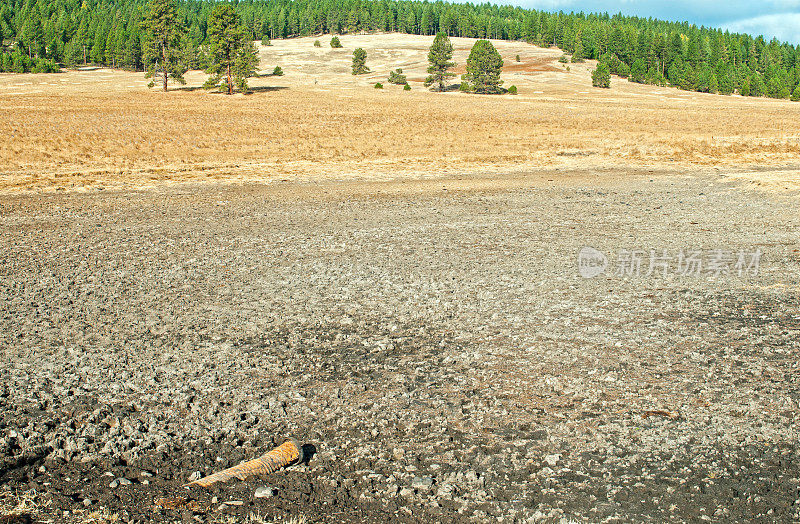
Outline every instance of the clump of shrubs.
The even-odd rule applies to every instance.
[[[469,83],[463,80],[459,86],[459,91],[462,92],[468,93],[472,92],[472,89]]]
[[[409,91],[411,90],[411,86],[407,83],[406,83],[403,88],[404,91]],[[797,92],[800,93],[800,87],[799,87]]]
[[[375,89],[383,89],[383,84],[379,82],[377,82],[374,86]]]
[[[321,46],[321,42],[319,40],[315,40],[313,44],[314,46],[315,47],[320,48]]]
[[[275,76],[282,76],[285,74],[280,66],[276,66],[273,70],[272,75]]]
[[[261,41],[261,45],[264,46],[270,46],[272,45],[269,37],[270,36],[264,35]]]
[[[519,54],[517,54],[515,58],[516,63],[517,62],[521,62],[521,59]]]
[[[397,68],[396,70],[390,72],[388,79],[388,82],[397,85],[402,85],[407,84],[407,80],[401,68]]]
[[[331,39],[330,44],[331,48],[341,48],[343,47],[338,36],[333,36]]]
[[[510,87],[509,85],[508,91],[507,89],[508,94],[515,95],[518,93],[517,87],[515,85],[511,85]]]
[[[558,62],[563,63],[565,64],[569,62],[569,58],[565,55],[561,55],[563,56],[559,57]]]

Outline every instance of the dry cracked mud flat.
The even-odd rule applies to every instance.
[[[798,194],[758,192],[711,173],[632,171],[614,172],[540,172],[480,179],[360,183],[178,186],[142,191],[0,196],[0,339],[4,361],[0,371],[0,498],[6,510],[19,503],[17,516],[3,522],[240,522],[304,517],[307,522],[620,522],[713,521],[797,522],[800,517],[799,401],[800,260]],[[612,271],[622,250],[681,250],[762,250],[758,275],[684,276],[658,273],[619,277]],[[182,488],[187,481],[261,454],[290,435],[304,443],[310,460],[265,478],[203,490]],[[606,274],[588,280],[578,275],[577,252],[586,245],[603,251],[611,263]]]

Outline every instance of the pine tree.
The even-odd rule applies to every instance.
[[[42,52],[44,41],[44,34],[42,24],[38,14],[34,13],[24,25],[22,33],[22,41],[27,48],[29,58],[38,57],[43,56]]]
[[[575,63],[579,63],[584,62],[585,56],[582,40],[580,35],[577,36],[573,52],[571,59],[571,62]]]
[[[751,92],[751,77],[748,77],[744,78],[740,87],[739,91],[742,96],[750,96]]]
[[[218,86],[229,94],[233,94],[235,85],[242,91],[247,91],[246,79],[255,73],[255,68],[258,63],[258,56],[253,42],[248,39],[248,33],[246,29],[241,23],[240,17],[231,4],[225,3],[216,5],[209,17],[208,26],[208,36],[210,43],[210,63],[207,72],[211,75],[204,85],[205,89]],[[225,82],[220,83],[223,77]]]
[[[472,48],[466,64],[466,74],[462,75],[462,79],[470,84],[471,90],[477,93],[487,94],[500,93],[501,89],[500,85],[503,83],[500,79],[503,63],[502,58],[490,41],[481,39],[476,42]]]
[[[701,68],[699,73],[697,76],[697,81],[695,87],[696,90],[700,92],[711,92],[710,89],[711,80],[713,75],[711,68],[706,65]]]
[[[683,61],[680,57],[672,62],[668,70],[667,77],[669,81],[673,86],[680,87],[683,83],[685,74],[684,69],[685,69]]]
[[[181,84],[186,84],[183,75],[187,69],[181,55],[180,40],[185,31],[178,18],[175,0],[149,0],[148,8],[142,23],[142,27],[146,33],[147,37],[145,41],[145,61],[147,65],[147,78],[153,77],[158,66],[161,70],[163,77],[163,91],[167,92],[169,76]]]
[[[718,80],[715,74],[712,73],[709,83],[708,93],[715,93],[719,92],[719,85]]]
[[[645,62],[640,58],[636,60],[631,68],[629,82],[644,83],[647,73]]]
[[[126,41],[124,55],[124,65],[131,69],[137,70],[141,62],[141,55],[140,40],[137,34],[132,32],[128,37]]]
[[[359,75],[367,73],[371,70],[366,66],[367,53],[364,49],[359,47],[354,50],[352,61],[352,75]]]
[[[675,31],[672,35],[669,45],[670,60],[673,61],[679,58],[683,60],[684,52],[683,38],[680,32]]]
[[[763,96],[766,92],[766,87],[763,78],[759,73],[755,73],[751,78],[750,85],[750,96],[759,97]]]
[[[598,62],[597,67],[592,73],[592,85],[595,87],[606,88],[610,88],[610,73],[609,66],[605,62],[601,61],[602,62]]]
[[[241,92],[249,92],[249,87],[247,81],[248,78],[255,76],[259,61],[258,51],[253,41],[248,39],[243,44],[240,50],[236,55],[232,71],[236,88]],[[277,76],[282,76],[283,72],[278,65],[272,73]]]
[[[445,88],[445,83],[448,78],[454,77],[457,75],[447,70],[454,67],[456,63],[451,60],[453,55],[453,47],[447,35],[442,32],[438,32],[429,50],[428,57],[429,65],[426,72],[430,73],[425,82],[426,87],[436,84],[435,90],[442,92]]]
[[[767,88],[767,92],[768,96],[773,98],[784,99],[790,97],[790,89],[786,86],[784,81],[779,75],[775,75],[769,80]]]
[[[343,47],[338,36],[333,36],[331,39],[330,44],[331,48],[341,48]]]
[[[794,102],[800,101],[800,85],[798,85],[795,89],[790,98],[791,101],[796,101]]]
[[[87,48],[89,44],[89,40],[90,36],[89,28],[85,20],[82,20],[78,28],[77,33],[75,36],[76,43],[80,46],[82,53],[83,59],[83,63],[86,64],[87,62]]]
[[[102,33],[98,32],[95,36],[94,41],[90,53],[91,60],[95,63],[103,63],[105,59],[105,39]]]

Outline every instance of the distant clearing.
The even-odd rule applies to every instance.
[[[589,75],[595,63],[559,64],[560,50],[539,48],[520,42],[493,41],[505,59],[504,86],[517,85],[520,95],[485,96],[429,92],[420,84],[426,75],[426,54],[433,37],[395,34],[341,36],[344,49],[331,49],[326,36],[273,41],[273,46],[260,48],[263,73],[280,64],[286,76],[252,79],[253,95],[228,97],[198,89],[207,76],[201,72],[189,72],[187,86],[165,94],[147,89],[143,74],[103,69],[44,75],[0,74],[0,191],[144,187],[167,182],[368,179],[514,172],[556,167],[591,168],[619,166],[654,167],[717,167],[733,172],[759,173],[766,166],[780,166],[788,174],[774,188],[797,188],[796,166],[800,155],[800,102],[693,93],[612,79],[612,90],[592,89]],[[367,50],[370,74],[354,77],[349,72],[352,50],[358,46]],[[382,91],[371,88],[377,81],[385,82],[390,70],[400,67],[408,77],[412,91],[388,84]],[[462,70],[473,39],[453,38],[458,73]],[[318,49],[312,45],[317,38],[324,44]]]

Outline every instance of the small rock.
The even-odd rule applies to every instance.
[[[552,454],[550,455],[546,455],[544,459],[544,460],[549,466],[553,467],[557,465],[561,458],[561,454]]]
[[[412,488],[417,489],[429,489],[433,484],[433,478],[428,476],[424,477],[414,477],[411,484]]]
[[[191,482],[196,481],[202,478],[202,475],[200,471],[194,471],[189,477],[189,481]]]
[[[256,498],[269,498],[273,496],[273,489],[270,487],[262,486],[255,489],[254,496]]]
[[[98,456],[93,454],[89,454],[82,457],[81,456],[80,462],[85,464],[88,463],[98,462],[99,461],[99,457]]]

